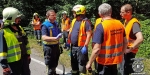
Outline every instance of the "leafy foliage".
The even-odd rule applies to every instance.
[[[150,29],[149,27],[150,23],[150,19],[148,19],[150,16],[150,9],[147,8],[150,7],[149,2],[150,4],[150,0],[1,0],[0,5],[0,14],[4,8],[10,6],[16,7],[17,8],[25,15],[22,20],[22,24],[21,25],[25,27],[25,29],[30,33],[34,31],[32,31],[32,27],[30,23],[30,22],[33,17],[33,13],[36,12],[40,15],[41,20],[44,21],[46,17],[45,16],[46,11],[50,9],[54,9],[57,13],[57,20],[60,24],[62,14],[61,14],[64,10],[68,12],[68,16],[72,19],[73,18],[72,11],[71,11],[74,5],[81,4],[85,6],[87,10],[86,11],[86,15],[92,22],[94,25],[95,19],[99,17],[98,12],[98,6],[103,3],[105,2],[110,4],[112,7],[113,8],[112,17],[117,19],[121,19],[120,14],[120,8],[123,4],[128,3],[132,4],[134,9],[134,16],[136,16],[141,22],[142,31],[144,36],[144,41],[140,47],[140,49],[138,55],[139,56],[149,57],[150,53],[149,41],[150,41],[149,33]]]
[[[150,27],[149,29],[150,25],[150,19],[146,19],[148,20],[141,21],[141,25],[142,31],[144,38],[144,40],[139,49],[139,51],[137,55],[139,57],[143,57],[150,58],[150,33],[149,35]]]

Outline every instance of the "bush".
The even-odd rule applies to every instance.
[[[140,46],[139,51],[137,54],[138,57],[141,57],[150,58],[150,42],[149,44],[150,40],[150,32],[149,34],[150,30],[150,19],[146,19],[148,20],[140,21],[141,25],[141,30],[142,32],[144,37],[144,41],[143,42]]]

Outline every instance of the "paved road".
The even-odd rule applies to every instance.
[[[32,50],[31,61],[30,65],[31,75],[47,75],[46,72],[46,67],[44,63],[44,61],[42,57],[38,56],[38,54],[32,54],[36,51]],[[57,73],[61,75],[63,74],[63,69],[61,64],[59,65],[58,66],[56,70]],[[70,72],[69,71],[71,70],[66,68],[65,72],[66,70],[65,75],[70,75]],[[0,66],[0,75],[2,75],[2,69]],[[34,51],[34,52],[33,53],[33,51]]]

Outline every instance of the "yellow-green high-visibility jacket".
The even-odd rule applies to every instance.
[[[18,44],[20,44],[17,39],[14,33],[15,32],[13,32],[8,28],[4,28],[6,29],[2,29],[4,33],[4,37],[7,45],[7,50],[0,50],[0,55],[1,61],[3,59],[7,59],[8,64],[9,63],[17,61],[21,59],[21,52],[20,45]]]

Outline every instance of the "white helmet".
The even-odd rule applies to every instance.
[[[15,23],[15,20],[16,18],[21,16],[22,14],[19,13],[21,12],[17,11],[19,10],[13,7],[8,7],[4,9],[2,13],[3,17],[3,21],[5,24],[5,21],[12,23],[10,24]]]
[[[32,15],[35,16],[37,15],[38,17],[38,13],[37,14],[36,12]]]
[[[66,14],[67,16],[67,11],[63,11],[62,14]]]

